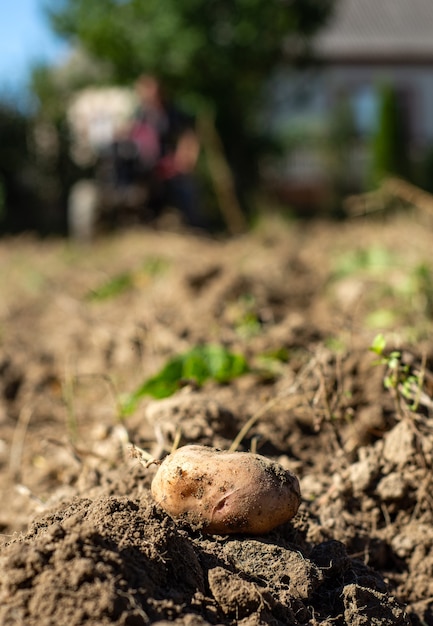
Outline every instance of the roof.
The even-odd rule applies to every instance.
[[[335,13],[324,30],[319,33],[315,42],[315,51],[322,60],[362,61],[367,60],[405,62],[417,61],[424,62],[428,61],[433,62],[433,0],[336,0]]]

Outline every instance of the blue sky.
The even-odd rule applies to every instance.
[[[45,0],[0,0],[0,92],[11,92],[19,95],[25,88],[32,64],[41,61],[53,63],[60,59],[64,58],[67,49],[66,44],[54,36],[45,18],[42,8]]]

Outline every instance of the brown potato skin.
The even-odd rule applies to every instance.
[[[264,534],[281,524],[291,519],[296,513],[301,501],[299,482],[295,475],[264,456],[250,453],[221,451],[209,447],[197,445],[189,445],[183,447],[166,457],[158,469],[152,482],[151,489],[155,501],[174,519],[183,519],[191,525],[211,534],[226,534],[241,533],[253,535]]]

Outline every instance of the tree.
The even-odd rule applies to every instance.
[[[396,175],[407,179],[409,172],[409,161],[406,122],[402,107],[402,103],[397,92],[391,85],[384,84],[379,87],[379,109],[377,130],[373,138],[372,173],[372,186],[377,186],[388,176]]]
[[[32,125],[33,175],[34,187],[40,202],[39,214],[40,228],[43,232],[67,232],[67,216],[66,207],[71,186],[84,174],[91,174],[90,170],[85,172],[73,159],[71,148],[71,129],[68,119],[68,105],[75,93],[90,84],[103,84],[111,79],[111,70],[102,63],[96,61],[83,52],[80,48],[76,48],[66,62],[58,66],[49,66],[44,64],[34,65],[31,76],[31,91],[34,100]]]
[[[229,162],[233,166],[240,189],[253,186],[258,180],[258,161],[265,147],[264,137],[257,126],[257,116],[262,100],[264,86],[274,69],[284,63],[298,61],[308,55],[310,39],[330,14],[334,0],[49,0],[48,14],[56,32],[81,46],[95,57],[111,64],[114,79],[122,83],[132,82],[143,71],[157,74],[183,104],[213,115]]]
[[[37,227],[37,208],[35,204],[35,196],[32,184],[33,172],[29,141],[32,121],[31,116],[18,109],[16,105],[11,98],[3,97],[0,101],[0,135],[1,139],[0,162],[0,232],[15,232],[25,229],[33,229]]]

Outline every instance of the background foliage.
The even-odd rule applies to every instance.
[[[32,122],[31,118],[21,111],[5,98],[0,104],[0,136],[1,140],[0,159],[0,232],[7,230],[12,232],[19,231],[23,224],[34,228],[37,223],[37,208],[34,203],[31,190],[34,173],[30,156],[30,134]],[[14,212],[8,212],[7,207],[12,204],[15,208]]]
[[[242,197],[258,180],[258,166],[261,155],[270,148],[269,142],[257,122],[267,81],[278,66],[285,63],[298,63],[308,58],[310,37],[328,20],[334,0],[145,0],[51,0],[48,5],[51,22],[57,33],[69,39],[94,57],[108,63],[115,82],[130,83],[142,72],[156,73],[183,104],[199,112],[205,110],[213,114],[227,156],[236,174],[236,181]]]
[[[406,129],[406,122],[401,101],[395,89],[389,84],[378,85],[379,109],[377,130],[373,138],[372,157],[372,186],[374,187],[381,183],[386,176],[395,175],[410,179],[410,168],[408,156],[408,145]]]

